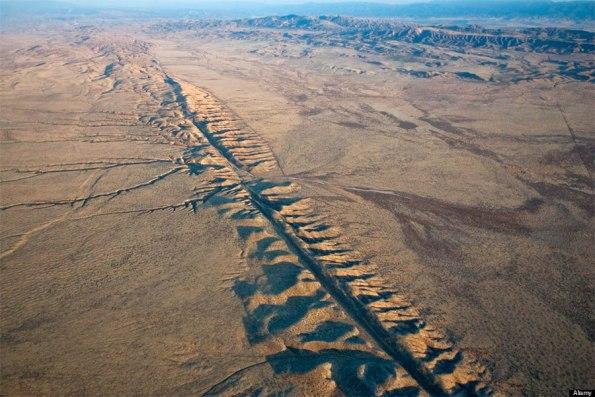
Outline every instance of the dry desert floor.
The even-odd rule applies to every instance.
[[[2,33],[0,49],[0,395],[130,396],[135,395],[303,395],[316,396],[565,395],[568,388],[593,386],[593,201],[594,83],[562,75],[515,79],[494,67],[467,55],[451,62],[454,69],[434,76],[412,75],[403,60],[330,43],[315,46],[299,41],[275,41],[266,34],[248,38],[226,30],[163,30],[147,25],[62,25]],[[541,64],[530,55],[512,54],[509,63],[516,76]],[[480,80],[456,72],[466,65]]]

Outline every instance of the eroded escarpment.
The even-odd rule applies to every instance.
[[[426,322],[417,310],[406,299],[387,287],[385,282],[375,274],[373,266],[348,244],[341,230],[330,225],[315,210],[310,199],[299,196],[297,185],[280,177],[268,180],[261,175],[280,173],[273,154],[262,139],[238,120],[211,94],[191,84],[176,80],[174,76],[163,74],[164,100],[157,116],[142,119],[188,145],[185,155],[178,161],[186,166],[190,175],[208,172],[213,175],[210,181],[198,190],[199,202],[216,206],[222,215],[238,223],[238,233],[246,243],[246,255],[250,258],[263,262],[264,275],[255,278],[241,277],[235,282],[235,291],[243,301],[246,309],[246,331],[252,343],[262,343],[270,338],[282,338],[291,349],[282,352],[283,357],[303,358],[306,366],[312,366],[326,355],[329,347],[322,348],[326,343],[341,341],[341,351],[347,346],[373,345],[396,367],[404,369],[420,388],[433,395],[469,394],[480,395],[489,393],[487,372],[479,363],[455,347],[444,334]],[[379,382],[370,387],[371,377],[352,374],[366,387],[379,388]],[[349,320],[345,322],[323,315],[329,310]],[[345,391],[340,379],[350,375],[344,373],[331,378]],[[347,364],[331,360],[331,372]],[[338,356],[348,360],[354,359],[343,352]],[[287,364],[284,369],[292,373],[291,365]],[[306,324],[312,329],[305,331]]]
[[[199,392],[207,395],[244,394],[257,390],[269,394],[291,390],[315,390],[320,395],[331,395],[339,391],[347,395],[485,395],[490,393],[488,373],[478,362],[454,346],[444,334],[429,324],[409,301],[387,286],[369,262],[349,244],[347,236],[318,213],[311,199],[299,195],[299,185],[284,178],[273,153],[264,140],[228,110],[210,93],[166,73],[150,55],[148,44],[137,41],[105,42],[98,39],[89,39],[75,44],[93,50],[107,66],[83,70],[89,77],[90,94],[105,102],[120,94],[130,96],[137,119],[128,115],[125,119],[131,125],[149,126],[155,133],[150,142],[167,143],[179,149],[180,155],[174,158],[116,158],[76,163],[47,164],[42,168],[20,169],[16,178],[36,179],[46,174],[104,170],[150,164],[162,167],[158,173],[110,190],[95,190],[96,179],[90,192],[63,199],[8,203],[0,209],[6,211],[55,207],[84,207],[132,194],[183,176],[192,181],[193,192],[182,200],[157,206],[118,210],[124,212],[172,211],[187,207],[199,216],[203,207],[212,207],[235,228],[242,247],[242,258],[247,264],[244,272],[231,275],[232,290],[241,301],[245,312],[243,320],[246,340],[261,351],[264,360],[221,376],[220,381],[206,388],[189,384],[179,386],[178,392]],[[142,139],[136,136],[118,139]]]

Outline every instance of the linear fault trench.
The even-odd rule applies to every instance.
[[[244,179],[248,178],[252,180],[257,178],[248,171],[242,169],[240,164],[229,153],[226,148],[221,146],[212,136],[205,124],[194,121],[194,113],[189,108],[180,84],[166,74],[165,82],[170,85],[184,114],[200,131],[209,143],[237,174],[241,185],[249,194],[251,201],[273,227],[276,233],[286,242],[288,246],[313,274],[327,292],[331,295],[356,323],[368,333],[384,352],[394,359],[401,366],[418,382],[420,386],[433,396],[444,396],[448,395],[438,383],[430,372],[424,369],[411,354],[400,346],[395,337],[388,332],[371,314],[361,303],[358,299],[345,291],[339,284],[336,278],[326,272],[323,267],[311,253],[305,248],[303,244],[280,214],[272,208],[266,199],[252,189]]]

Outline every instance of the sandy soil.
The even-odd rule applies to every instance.
[[[8,395],[344,395],[555,395],[569,388],[592,386],[593,328],[592,214],[593,84],[562,77],[513,82],[468,81],[452,75],[418,78],[358,56],[357,50],[335,46],[304,48],[303,44],[234,39],[227,33],[161,32],[142,27],[61,26],[50,32],[4,34],[0,52],[0,249],[0,393]]]

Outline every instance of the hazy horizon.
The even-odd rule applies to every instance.
[[[201,10],[227,12],[231,15],[239,14],[246,15],[276,15],[287,13],[310,15],[327,13],[340,15],[363,16],[414,16],[418,15],[440,17],[444,14],[452,15],[471,15],[517,17],[535,16],[546,17],[552,16],[573,18],[579,13],[581,18],[592,19],[595,14],[595,0],[485,0],[481,1],[459,0],[366,0],[362,1],[352,0],[282,0],[278,1],[266,0],[221,0],[217,1],[207,0],[178,0],[168,1],[146,0],[130,0],[126,1],[110,0],[101,1],[95,0],[0,0],[0,11],[9,12],[26,10],[30,13],[44,13],[61,9],[70,13],[83,9],[99,10],[114,9],[144,9],[148,11],[160,11]]]
[[[595,3],[595,0],[482,0],[478,1],[464,0],[273,0],[221,0],[217,1],[209,0],[175,0],[171,1],[151,0],[129,0],[125,1],[111,0],[99,1],[95,0],[0,0],[0,4],[10,3],[25,4],[29,4],[33,3],[40,4],[67,4],[98,7],[112,7],[133,6],[152,7],[156,6],[161,7],[198,7],[240,4],[263,5],[271,6],[278,5],[311,5],[322,4],[329,5],[348,4],[391,5],[434,4],[464,4],[478,6],[489,4],[499,4],[506,6],[516,3],[520,5],[525,5],[529,3]]]

